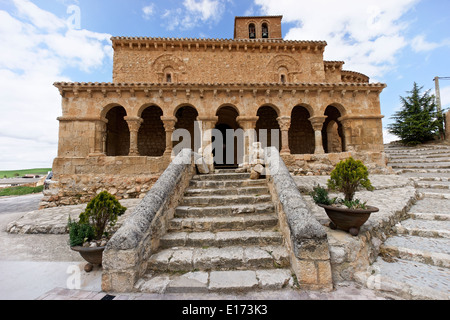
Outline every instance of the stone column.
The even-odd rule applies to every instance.
[[[95,122],[95,127],[94,148],[94,152],[88,156],[94,157],[103,156],[107,155],[106,154],[106,133],[108,120],[104,118]]]
[[[214,172],[214,157],[212,151],[212,131],[215,127],[218,121],[218,116],[210,117],[201,117],[199,116],[196,120],[200,122],[201,138],[201,147],[198,151],[202,156],[210,172]]]
[[[129,156],[139,156],[138,145],[138,135],[140,127],[143,123],[143,119],[139,117],[126,117],[123,119],[127,122],[130,132],[130,147]]]
[[[244,131],[244,155],[243,168],[248,169],[250,168],[250,160],[252,152],[251,148],[252,148],[254,142],[256,142],[256,124],[259,118],[260,117],[251,117],[239,116],[236,120],[239,125]]]
[[[342,124],[343,128],[344,142],[344,148],[343,152],[351,152],[355,150],[354,146],[352,144],[352,138],[351,140],[352,133],[351,120],[346,120],[342,118],[339,118],[338,121]]]
[[[291,152],[289,146],[289,131],[291,124],[291,117],[286,116],[277,118],[279,124],[281,133],[281,147],[280,154],[290,154]]]
[[[166,134],[166,147],[165,151],[164,156],[170,156],[172,155],[173,147],[172,135],[175,130],[175,126],[177,121],[177,117],[161,117],[165,130]]]
[[[323,125],[327,117],[313,117],[308,120],[311,122],[313,129],[315,133],[315,154],[324,154],[325,152],[323,146],[323,139],[322,135]]]

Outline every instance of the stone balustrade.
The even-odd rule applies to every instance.
[[[290,256],[291,267],[297,277],[300,287],[309,290],[320,290],[329,291],[333,290],[333,283],[327,234],[324,228],[316,219],[309,210],[286,166],[276,148],[273,147],[265,149],[265,153],[266,171],[268,168],[268,181],[270,191],[278,213],[281,232],[283,233]]]
[[[192,160],[193,154],[191,150],[185,149],[175,158],[150,191],[132,213],[108,243],[103,255],[103,265],[102,288],[105,292],[130,292],[134,290],[134,283],[147,271],[147,262],[150,256],[158,247],[161,236],[165,234],[169,220],[173,218],[175,209],[189,183],[194,173],[194,164]]]

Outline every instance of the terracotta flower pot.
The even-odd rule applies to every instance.
[[[320,207],[324,208],[328,216],[332,222],[330,224],[330,228],[335,229],[340,229],[349,232],[351,235],[356,236],[359,234],[360,228],[370,217],[371,214],[379,211],[379,209],[375,207],[368,206],[366,210],[356,210],[345,208],[341,208],[319,204]]]
[[[72,250],[80,253],[81,256],[89,263],[93,265],[101,265],[102,263],[102,259],[103,251],[104,251],[106,247],[101,247],[91,248],[85,247],[78,246],[74,247],[71,247]]]

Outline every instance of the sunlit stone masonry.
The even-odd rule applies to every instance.
[[[190,146],[207,160],[211,169],[220,164],[245,167],[252,142],[259,140],[265,146],[277,146],[290,171],[318,174],[329,173],[337,162],[352,155],[361,160],[373,171],[381,171],[387,168],[383,146],[382,119],[379,96],[386,84],[370,83],[368,77],[360,73],[343,70],[343,61],[324,61],[325,41],[289,41],[282,39],[281,16],[235,17],[234,39],[209,39],[142,37],[112,37],[114,52],[113,83],[55,83],[62,97],[62,115],[58,119],[60,123],[58,155],[53,165],[56,183],[48,192],[42,207],[85,202],[101,190],[107,190],[119,199],[143,197],[170,163],[179,143]],[[225,160],[209,147],[215,134],[210,133],[211,128],[224,135],[224,152],[236,154]],[[225,143],[229,129],[256,132],[237,137],[234,146]],[[192,135],[190,141],[174,140],[173,133],[182,128]]]

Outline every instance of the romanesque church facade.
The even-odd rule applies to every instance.
[[[60,126],[58,155],[54,162],[53,169],[59,186],[44,200],[54,204],[70,204],[86,201],[100,189],[106,189],[120,198],[143,196],[171,161],[177,144],[172,135],[180,128],[192,134],[190,143],[196,152],[204,152],[206,144],[211,143],[211,135],[203,134],[214,128],[224,133],[228,130],[255,130],[257,140],[261,140],[260,131],[266,130],[268,138],[264,145],[276,145],[289,168],[296,173],[322,174],[330,171],[337,162],[351,155],[364,161],[371,170],[382,169],[385,165],[380,94],[387,85],[370,82],[368,77],[357,72],[343,70],[343,61],[324,61],[325,41],[288,41],[282,39],[281,16],[235,17],[234,39],[148,38],[113,37],[114,59],[112,83],[54,83],[62,95],[62,116],[58,118]],[[242,161],[236,158],[227,165],[240,165]],[[272,138],[272,132],[280,132]]]

